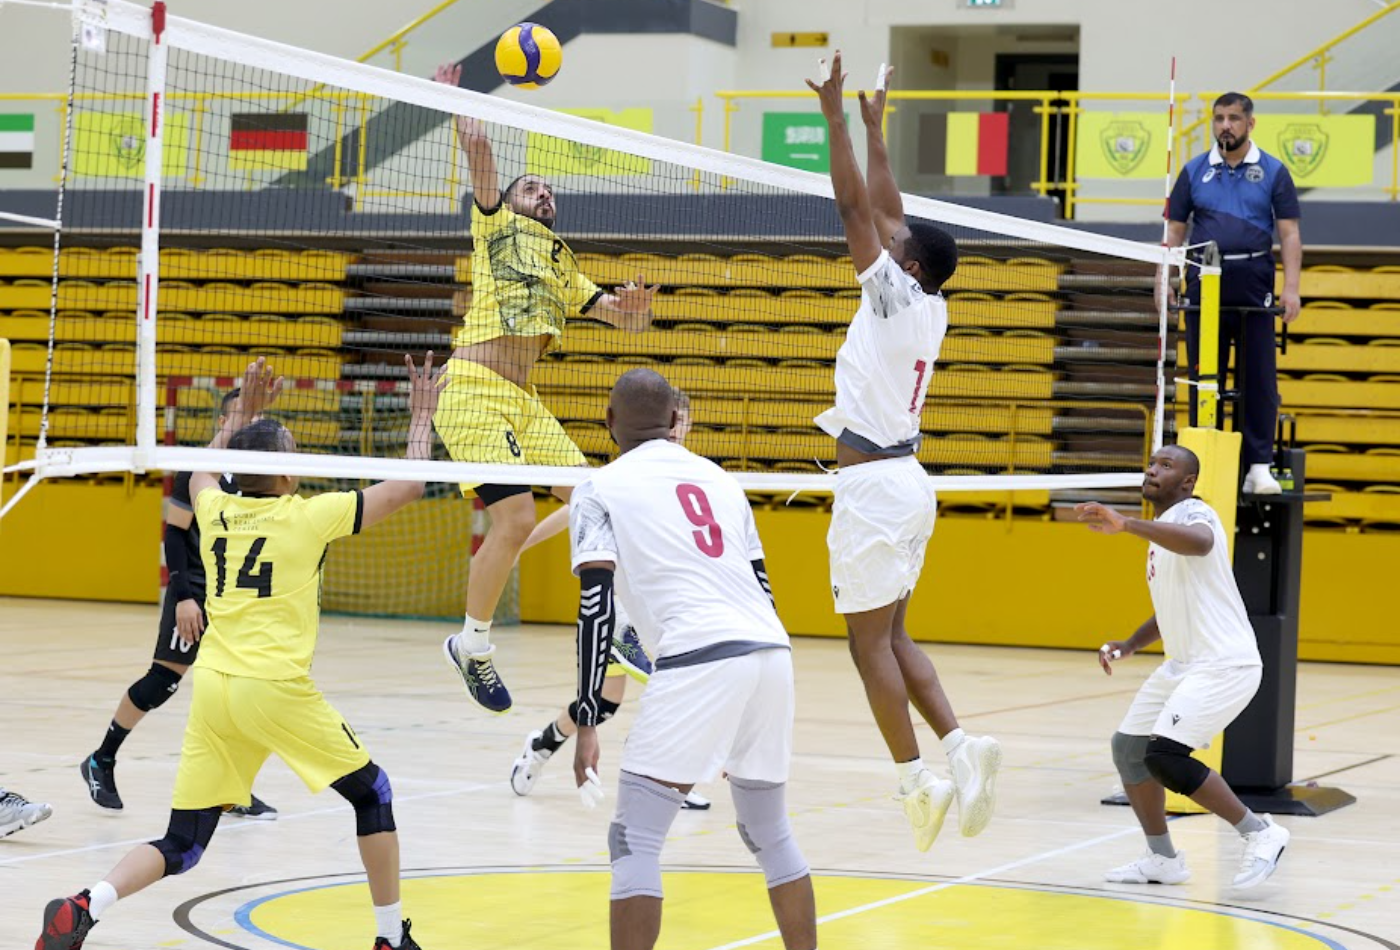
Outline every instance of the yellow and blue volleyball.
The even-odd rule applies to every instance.
[[[547,28],[535,23],[525,22],[511,27],[500,37],[495,50],[496,66],[503,80],[513,86],[523,89],[536,89],[549,83],[558,73],[562,65],[562,47],[557,37]]]

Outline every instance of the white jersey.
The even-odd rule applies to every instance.
[[[592,474],[571,495],[570,531],[573,569],[592,561],[612,561],[617,567],[615,580],[618,597],[631,608],[633,624],[657,660],[721,643],[738,641],[788,646],[788,636],[750,562],[764,557],[751,508],[739,483],[719,466],[670,441],[654,440],[635,448]]]
[[[915,454],[920,439],[922,407],[948,325],[946,302],[940,294],[927,294],[915,279],[902,270],[884,250],[876,261],[858,277],[862,287],[861,303],[836,357],[836,405],[816,418],[816,424],[839,441],[866,453],[895,456]]]
[[[1225,530],[1217,514],[1202,499],[1190,498],[1174,505],[1156,519],[1159,523],[1181,525],[1209,525],[1215,539],[1211,551],[1203,556],[1177,555],[1154,543],[1149,545],[1147,569],[1148,583],[1166,654],[1179,662],[1215,666],[1261,665],[1256,639],[1233,574]]]

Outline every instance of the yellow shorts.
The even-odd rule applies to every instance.
[[[458,462],[575,467],[587,465],[587,459],[544,405],[533,387],[524,390],[479,363],[453,358],[447,364],[448,383],[441,394],[434,418],[434,426],[453,460]],[[478,483],[462,483],[463,496],[473,495]]]
[[[192,670],[193,696],[175,786],[172,808],[194,810],[218,806],[249,805],[253,780],[270,754],[278,755],[314,793],[369,763],[370,757],[350,727],[307,677],[290,680],[263,680],[220,673],[196,664]]]

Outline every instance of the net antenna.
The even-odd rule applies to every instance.
[[[577,485],[586,467],[399,459],[398,428],[407,420],[402,353],[449,352],[476,283],[471,262],[489,249],[469,246],[466,190],[451,117],[467,116],[487,122],[503,182],[543,167],[573,209],[560,217],[560,246],[603,291],[643,275],[662,286],[650,331],[633,334],[588,322],[599,313],[575,306],[557,347],[541,357],[530,380],[548,411],[594,465],[614,453],[601,424],[605,391],[627,365],[653,365],[694,398],[693,449],[726,465],[749,491],[830,491],[835,481],[813,462],[835,451],[811,420],[831,400],[833,356],[859,300],[827,177],[361,64],[208,25],[122,0],[76,0],[73,10],[105,38],[101,55],[76,44],[62,187],[76,200],[74,225],[59,217],[46,357],[56,389],[45,397],[45,432],[25,469],[44,476],[188,470],[546,486]],[[1164,420],[1165,313],[1152,314],[1147,296],[1186,252],[906,194],[906,215],[938,223],[959,239],[964,260],[947,289],[953,326],[933,377],[920,456],[943,491],[1132,487],[1140,482],[1140,433],[1160,443]],[[296,453],[217,452],[207,448],[211,391],[228,388],[257,354],[297,384],[277,407],[298,440]],[[174,379],[212,379],[215,385],[180,396],[177,445],[157,438],[157,415]]]
[[[1169,246],[1170,218],[1170,206],[1176,149],[1176,58],[1173,54],[1170,65],[1166,139],[1166,169],[1164,183],[1162,262],[1158,272],[1156,296],[1159,314],[1159,340],[1161,348],[1157,365],[1157,388],[1152,446],[1153,454],[1162,447],[1165,435],[1166,372],[1165,368],[1169,321],[1169,308],[1168,291],[1172,278],[1171,256],[1173,249]]]

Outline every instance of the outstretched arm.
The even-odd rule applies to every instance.
[[[892,172],[884,136],[883,125],[887,87],[894,70],[882,64],[877,77],[876,89],[868,99],[864,90],[859,93],[861,112],[866,131],[867,157],[866,177],[873,220],[882,246],[888,246],[894,235],[905,226],[901,195]]]
[[[1078,520],[1097,532],[1104,534],[1128,533],[1157,544],[1173,553],[1188,556],[1204,556],[1212,551],[1215,538],[1209,526],[1200,523],[1180,525],[1123,516],[1113,509],[1096,502],[1079,503],[1075,509]]]
[[[430,460],[433,441],[432,417],[437,405],[439,395],[446,381],[442,368],[433,370],[433,352],[428,351],[421,369],[414,364],[411,355],[405,355],[410,384],[410,420],[406,452],[407,459]],[[383,481],[362,490],[363,505],[361,529],[366,529],[423,496],[425,485],[422,481]]]
[[[264,411],[273,405],[282,392],[284,381],[283,377],[275,376],[271,368],[267,366],[266,357],[260,357],[246,367],[240,387],[240,396],[233,403],[224,417],[224,423],[208,446],[214,449],[222,449],[227,447],[234,434],[257,419]],[[205,472],[191,473],[189,490],[191,502],[204,490],[218,487],[219,475]]]
[[[472,185],[474,201],[484,210],[496,209],[501,200],[498,176],[491,144],[482,121],[468,116],[456,116],[455,123],[458,139],[468,164]],[[435,72],[434,81],[455,87],[460,87],[461,64],[440,65]]]
[[[871,205],[865,182],[858,168],[843,109],[844,77],[840,50],[833,55],[830,77],[824,77],[821,86],[806,79],[808,86],[818,94],[823,114],[828,124],[832,183],[838,212],[842,220],[853,264],[858,273],[864,273],[878,259],[883,247],[871,216]]]

